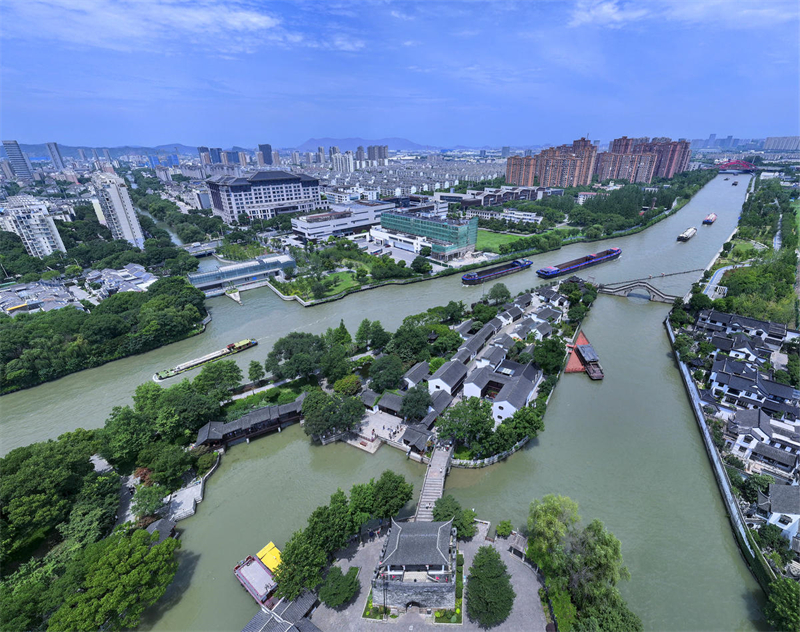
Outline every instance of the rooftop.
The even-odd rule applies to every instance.
[[[452,519],[446,522],[422,522],[398,523],[393,519],[387,542],[386,553],[380,565],[405,566],[444,565],[449,564],[450,533],[452,528]]]

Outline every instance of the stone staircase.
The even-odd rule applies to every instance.
[[[415,521],[433,521],[433,508],[436,501],[443,496],[444,486],[452,454],[452,448],[448,449],[436,448],[433,454],[425,476],[415,516]]]

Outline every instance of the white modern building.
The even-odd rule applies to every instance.
[[[317,210],[327,208],[327,204],[321,200],[319,180],[303,174],[293,174],[282,171],[259,171],[245,177],[223,176],[212,177],[206,181],[210,193],[212,210],[228,224],[236,222],[240,214],[244,213],[252,219],[269,219],[284,213],[311,213]]]
[[[92,178],[104,219],[114,239],[123,239],[140,249],[144,247],[144,237],[142,229],[131,200],[125,180],[117,176],[106,173],[95,173]]]
[[[47,205],[31,196],[14,196],[8,199],[8,204],[0,209],[0,229],[17,234],[21,239],[26,250],[29,255],[42,258],[51,254],[56,251],[67,252],[54,221],[54,217],[49,213]]]
[[[371,228],[380,224],[381,214],[385,211],[392,210],[396,207],[391,203],[364,201],[359,200],[350,204],[332,206],[329,212],[314,214],[291,219],[293,232],[305,241],[317,241],[326,239],[331,236],[339,237],[367,231]]]

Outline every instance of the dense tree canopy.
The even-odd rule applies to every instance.
[[[516,595],[511,585],[510,577],[505,564],[496,550],[489,546],[481,546],[475,555],[467,580],[468,597],[467,602],[467,614],[470,619],[479,624],[483,629],[493,627],[505,621],[511,612]]]

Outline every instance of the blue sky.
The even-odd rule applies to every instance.
[[[253,146],[260,141],[287,148],[312,137],[401,137],[432,145],[498,146],[565,142],[583,135],[606,140],[622,134],[698,138],[713,132],[743,138],[799,134],[800,6],[796,0],[639,0],[397,2],[168,0],[2,0],[0,20],[4,25],[0,47],[0,136],[21,141],[106,146],[171,143]]]

